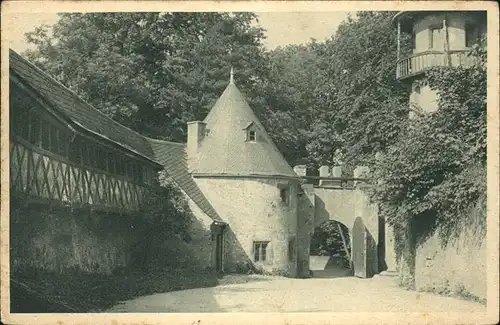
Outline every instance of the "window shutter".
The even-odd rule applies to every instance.
[[[268,256],[268,260],[271,261],[273,260],[273,246],[270,242],[267,247],[268,247],[267,252]]]

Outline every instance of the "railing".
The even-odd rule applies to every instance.
[[[412,55],[402,59],[397,62],[396,79],[401,80],[424,72],[426,69],[438,66],[449,66],[454,67],[463,66],[467,67],[473,63],[472,58],[468,56],[469,50],[452,50],[447,53],[440,51],[429,51],[412,54]]]

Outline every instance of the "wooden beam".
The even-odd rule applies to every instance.
[[[445,64],[446,66],[450,66],[451,62],[449,55],[449,38],[447,24],[446,15],[442,22],[443,24],[443,48],[445,55]]]
[[[400,20],[398,20],[397,27],[397,61],[399,61],[400,57],[400,45],[401,29],[401,25]]]
[[[341,235],[345,252],[348,257],[349,260],[352,264],[352,260],[351,255],[347,247],[347,242],[341,226],[340,223],[337,222],[338,229]]]

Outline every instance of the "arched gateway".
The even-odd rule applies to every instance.
[[[341,176],[341,167],[330,168],[326,166],[320,167],[320,177],[306,177],[305,166],[296,166],[293,170],[306,181],[313,179],[319,179],[319,185],[306,184],[302,185],[307,196],[307,202],[300,201],[299,210],[308,221],[308,230],[311,237],[315,228],[329,220],[334,220],[346,226],[349,230],[352,263],[354,270],[354,275],[362,278],[370,277],[379,272],[393,267],[394,263],[390,262],[393,258],[392,249],[386,249],[386,235],[391,235],[386,230],[385,221],[379,216],[377,207],[371,204],[367,195],[364,190],[368,185],[364,181],[363,177],[367,171],[367,167],[358,167],[354,173],[355,178],[346,178]],[[308,213],[304,212],[309,209]]]

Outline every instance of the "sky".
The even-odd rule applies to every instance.
[[[272,49],[290,44],[299,44],[308,42],[312,38],[321,41],[332,36],[341,22],[350,14],[354,15],[355,12],[258,12],[260,26],[268,31],[264,35],[268,38],[263,41],[265,47]],[[47,24],[51,25],[57,22],[58,16],[53,13],[24,13],[21,15],[11,16],[12,27],[9,34],[10,47],[18,52],[22,52],[29,47],[25,40],[24,34],[33,30],[42,24]]]

